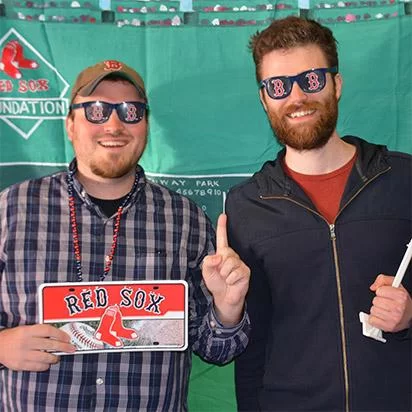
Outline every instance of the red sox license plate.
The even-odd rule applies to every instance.
[[[186,349],[188,344],[188,284],[184,281],[144,281],[138,282],[47,283],[39,286],[39,303],[40,323],[47,323],[59,328],[69,334],[78,352],[87,353],[121,351],[167,351],[171,350],[182,351]]]

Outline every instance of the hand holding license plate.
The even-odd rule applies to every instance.
[[[122,351],[184,351],[188,345],[188,284],[184,281],[143,281],[139,282],[106,282],[46,283],[39,286],[39,303],[40,323],[50,324],[68,333],[71,337],[71,341],[77,348],[76,353],[88,353]],[[62,356],[68,353],[57,353]]]

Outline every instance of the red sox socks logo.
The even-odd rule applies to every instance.
[[[107,307],[100,321],[99,327],[97,329],[95,333],[95,338],[108,344],[114,347],[120,348],[124,346],[122,341],[118,338],[131,339],[136,339],[137,335],[134,329],[126,328],[123,326],[122,319],[122,315],[118,305],[112,305]]]
[[[39,65],[36,61],[29,59],[25,58],[23,54],[23,48],[17,39],[7,42],[2,51],[0,65],[0,70],[2,70],[9,76],[15,79],[21,79],[22,75],[19,69],[35,69],[39,67]]]
[[[123,67],[121,63],[115,60],[108,60],[104,61],[105,66],[104,70],[109,71],[117,71],[122,69]]]

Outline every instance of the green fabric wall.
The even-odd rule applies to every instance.
[[[116,24],[83,24],[18,20],[16,3],[4,3],[8,7],[6,17],[0,17],[0,52],[11,40],[19,40],[26,56],[40,63],[37,69],[21,69],[23,84],[0,70],[0,189],[24,179],[48,174],[61,169],[69,162],[73,154],[64,130],[64,114],[60,110],[67,105],[68,87],[81,69],[102,59],[119,59],[136,68],[145,79],[151,108],[149,144],[141,162],[150,177],[198,201],[214,221],[222,208],[227,190],[253,172],[266,160],[274,157],[279,148],[268,125],[265,114],[259,102],[252,59],[247,47],[248,39],[270,19],[298,13],[296,5],[289,10],[247,12],[242,18],[256,18],[256,24],[214,26],[201,21],[211,13],[190,14],[176,13],[189,24],[173,27],[135,27]],[[339,134],[354,134],[369,140],[385,144],[391,149],[412,152],[412,17],[405,13],[404,4],[390,1],[385,9],[363,7],[343,11],[337,7],[326,9],[313,4],[312,16],[329,25],[339,42],[340,68],[344,81],[338,128]],[[192,411],[234,411],[233,366],[217,367],[205,363],[195,357],[191,376],[190,407]],[[37,88],[39,79],[47,81],[49,89],[23,92],[17,90],[25,85]],[[219,19],[239,19],[240,13],[222,12]],[[225,4],[241,4],[240,0],[227,0]],[[354,18],[347,15],[359,15],[356,22],[346,23]],[[207,3],[193,3],[202,7]],[[381,11],[383,17],[376,17]]]

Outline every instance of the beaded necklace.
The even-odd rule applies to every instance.
[[[83,279],[81,260],[81,254],[78,230],[75,207],[74,194],[74,183],[73,178],[75,171],[70,169],[67,176],[69,206],[72,235],[76,268],[76,273],[77,279],[80,283]],[[100,281],[104,280],[109,272],[110,271],[114,255],[116,250],[121,217],[124,207],[132,195],[135,191],[138,181],[138,175],[136,170],[136,174],[133,187],[117,210],[114,226],[112,244],[110,250],[110,254],[106,256],[104,272],[100,277]]]

